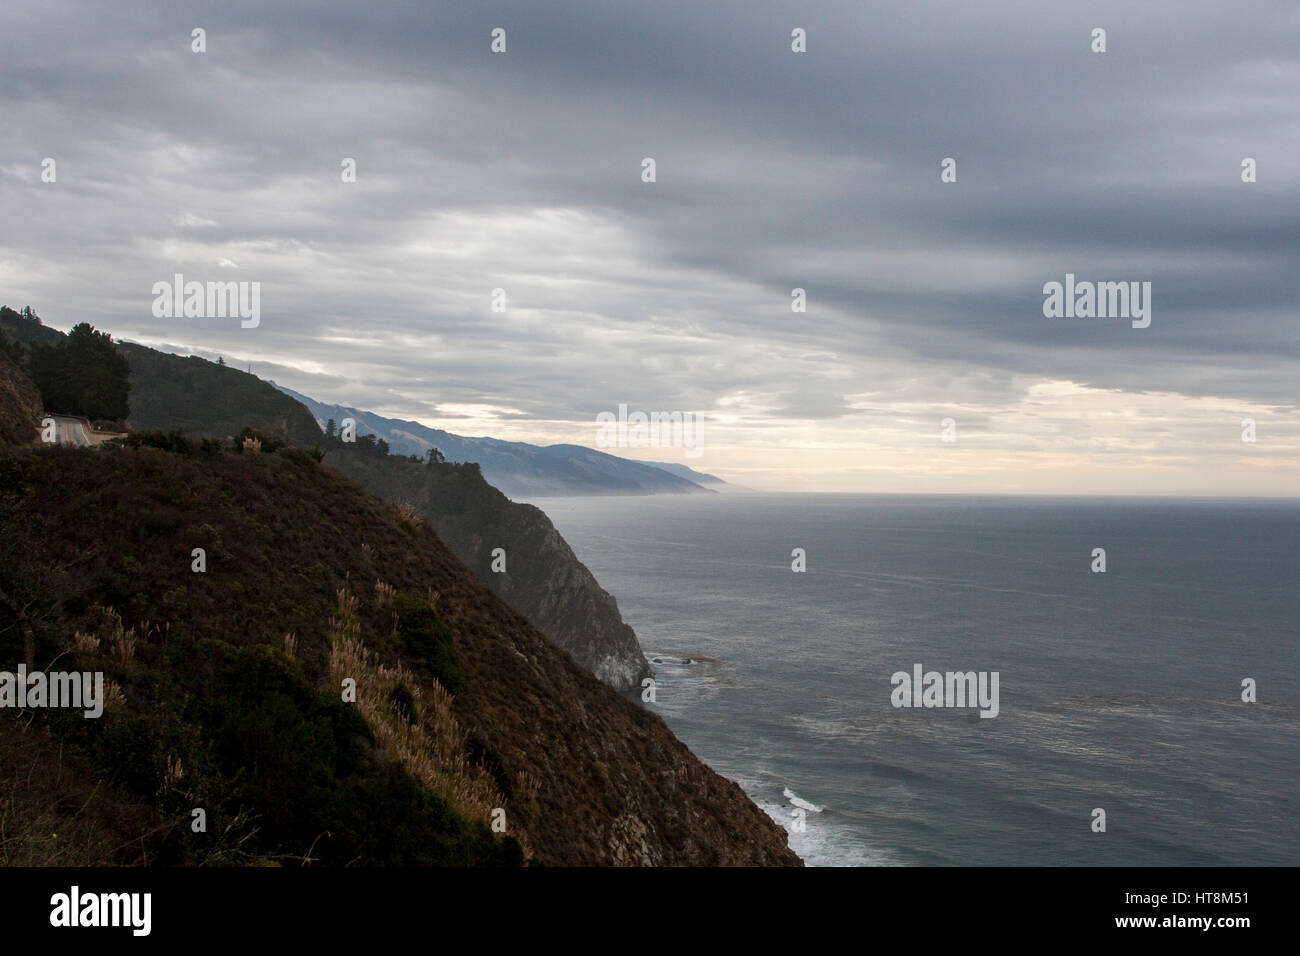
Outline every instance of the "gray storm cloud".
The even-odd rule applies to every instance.
[[[1294,435],[1298,362],[1294,278],[1300,258],[1300,118],[1293,101],[1300,70],[1300,8],[1286,1],[1235,4],[821,3],[810,9],[787,3],[321,3],[288,11],[261,3],[175,4],[55,2],[0,11],[0,195],[8,228],[0,245],[0,297],[65,328],[84,318],[125,338],[248,360],[314,396],[430,419],[464,406],[498,407],[501,419],[583,423],[620,403],[730,415],[749,441],[784,422],[907,419],[902,403],[960,405],[979,428],[1043,380],[1076,382],[1092,389],[1267,404]],[[1069,273],[1100,280],[1150,280],[1155,291],[1153,325],[1044,319],[1042,286]],[[149,289],[178,271],[195,278],[262,282],[261,326],[153,318]],[[508,52],[489,52],[492,28],[507,29]],[[790,52],[792,28],[807,29],[808,53]],[[1107,53],[1089,51],[1092,28],[1107,29]],[[957,159],[957,182],[939,182],[942,158]],[[790,312],[793,287],[807,289],[808,312]],[[190,52],[192,28],[206,29],[207,53]],[[644,156],[656,158],[657,183],[640,182]],[[506,289],[507,312],[489,311],[491,289]],[[40,181],[42,158],[57,160],[57,183]],[[1241,182],[1242,158],[1257,160],[1258,182]],[[357,183],[340,181],[343,158],[357,160]]]

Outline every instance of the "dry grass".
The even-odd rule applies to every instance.
[[[135,632],[132,627],[124,630],[120,630],[114,635],[113,644],[114,653],[124,665],[129,663],[134,658],[136,646]]]
[[[331,626],[335,629],[343,628],[354,629],[359,632],[359,622],[358,617],[359,603],[357,598],[346,587],[341,587],[336,590],[337,608],[336,614],[331,618]]]
[[[408,502],[400,501],[394,505],[398,522],[405,527],[413,529],[424,523],[424,519],[418,510]]]
[[[179,757],[175,757],[168,755],[166,759],[165,784],[168,787],[174,787],[178,785],[184,775],[182,763]]]
[[[358,709],[373,733],[378,746],[401,762],[407,771],[430,790],[448,801],[454,810],[467,819],[489,822],[493,809],[507,805],[489,772],[468,762],[465,753],[466,735],[451,710],[453,698],[436,679],[424,685],[406,666],[385,667],[361,640],[356,598],[343,589],[338,590],[339,611],[332,617],[330,667],[332,686],[337,687],[348,676],[356,681]],[[416,720],[412,722],[390,696],[398,685],[407,687],[415,701]],[[533,856],[525,835],[512,827],[510,832],[522,845],[526,858]]]
[[[131,822],[116,816],[123,808],[111,793],[89,779],[84,766],[65,764],[63,749],[50,739],[46,731],[7,714],[0,718],[0,866],[104,866],[133,861],[120,857],[124,833],[130,833]]]
[[[116,714],[126,711],[127,703],[123,690],[116,682],[108,680],[104,689],[103,709],[105,714]]]
[[[98,607],[104,616],[107,644],[112,654],[125,666],[134,659],[136,648],[137,636],[134,628],[125,627],[120,615],[113,607]],[[79,649],[98,649],[105,639],[88,635],[77,634],[74,639]]]

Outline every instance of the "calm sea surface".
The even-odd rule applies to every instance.
[[[619,605],[657,671],[657,711],[692,749],[790,830],[802,806],[807,828],[791,834],[791,845],[810,865],[974,864],[1300,864],[1300,633],[1300,503],[1187,500],[732,494],[536,500]],[[891,675],[920,663],[927,670],[999,672],[999,714],[987,720],[971,708],[894,708]],[[807,573],[790,570],[794,548],[807,552]],[[1257,682],[1257,703],[1241,701],[1244,678]],[[1106,573],[1092,573],[1094,548],[1106,549]],[[1093,808],[1105,809],[1106,832],[1092,832]]]

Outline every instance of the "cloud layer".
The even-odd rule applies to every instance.
[[[704,413],[706,456],[690,463],[751,486],[792,489],[1295,494],[1300,461],[1296,281],[1300,268],[1300,9],[1292,3],[908,3],[520,3],[324,3],[283,11],[262,3],[9,5],[0,15],[0,192],[7,228],[0,244],[0,300],[33,306],[54,326],[87,320],[122,337],[239,362],[308,394],[467,433],[595,445],[595,415],[619,406]],[[155,319],[150,288],[178,272],[190,279],[261,282],[263,319],[255,330],[226,319]],[[1065,277],[1152,282],[1151,328],[1116,320],[1043,318],[1042,285]],[[678,449],[630,449],[629,456],[685,460]],[[1093,28],[1107,29],[1107,53],[1090,51]],[[956,159],[957,182],[939,181],[943,158]],[[807,30],[807,53],[791,52],[793,28]],[[1257,420],[1257,442],[1240,441],[1244,417]],[[506,29],[507,53],[490,52],[495,27]],[[1258,182],[1241,182],[1243,158],[1256,160]],[[206,30],[206,53],[190,52],[193,28]],[[807,312],[791,312],[793,288],[806,289]],[[657,182],[642,182],[642,158],[655,158]],[[41,181],[43,158],[57,161],[57,182]],[[343,159],[356,159],[356,183],[342,182]],[[942,419],[956,422],[956,442],[940,441]],[[506,291],[506,312],[490,310],[495,288]]]

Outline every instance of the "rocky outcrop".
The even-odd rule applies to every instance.
[[[631,627],[623,621],[614,598],[603,589],[540,508],[511,501],[486,482],[475,465],[418,463],[404,458],[378,456],[361,445],[330,444],[325,461],[379,496],[411,505],[424,516],[451,551],[499,596],[586,669],[617,690],[631,690],[652,673]]]

